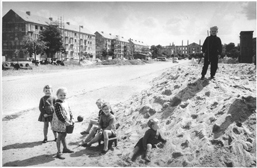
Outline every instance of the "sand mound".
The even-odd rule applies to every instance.
[[[220,64],[218,72],[215,81],[206,79],[202,81],[199,78],[202,67],[197,64],[192,64],[191,66],[172,68],[153,81],[152,88],[132,97],[129,101],[116,106],[118,120],[121,124],[118,134],[122,137],[118,145],[123,148],[123,157],[120,161],[119,166],[144,166],[144,161],[139,157],[135,163],[128,163],[133,147],[137,141],[144,133],[148,129],[146,124],[149,118],[154,117],[160,119],[162,131],[168,142],[164,148],[153,150],[152,155],[152,162],[148,164],[151,166],[220,166],[224,167],[228,166],[241,167],[256,166],[256,137],[255,133],[256,123],[256,92],[255,83],[256,79],[254,66],[245,64],[237,64],[231,65]]]
[[[158,77],[153,80],[151,84],[151,88],[133,96],[127,101],[112,106],[120,126],[117,130],[118,140],[118,146],[113,148],[106,155],[99,155],[102,146],[97,147],[97,143],[88,149],[77,145],[86,137],[79,134],[87,127],[90,118],[86,118],[81,122],[76,124],[73,135],[67,135],[67,140],[69,147],[76,153],[68,154],[64,154],[65,160],[55,159],[56,147],[55,142],[50,139],[50,143],[42,144],[35,135],[41,136],[42,129],[41,123],[35,122],[24,124],[24,122],[38,117],[34,110],[32,114],[28,113],[20,116],[12,116],[9,118],[4,118],[3,130],[9,129],[3,133],[7,137],[13,137],[13,132],[20,130],[23,136],[20,140],[14,139],[4,139],[4,143],[9,145],[3,146],[3,166],[42,166],[46,167],[69,166],[102,166],[107,167],[144,166],[153,166],[180,167],[185,166],[194,167],[245,167],[256,166],[256,72],[254,65],[246,64],[224,64],[220,63],[215,80],[200,80],[202,65],[197,64],[197,62],[192,60],[192,64],[174,67],[169,69]],[[151,155],[152,161],[148,164],[140,157],[134,162],[130,161],[133,149],[136,143],[144,134],[148,128],[147,121],[154,117],[158,118],[161,123],[161,131],[167,140],[166,145],[162,148],[153,149]],[[83,103],[82,99],[78,97],[79,101],[74,100],[73,109],[78,116],[88,111],[88,107]],[[97,117],[97,112],[95,115],[90,117]]]

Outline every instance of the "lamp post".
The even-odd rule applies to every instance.
[[[84,27],[80,25],[79,28],[79,65],[80,63],[80,57],[81,53],[80,46],[80,40],[81,42],[80,37],[80,28],[82,28]]]

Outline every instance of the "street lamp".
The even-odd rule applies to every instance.
[[[80,28],[82,28],[84,27],[80,25],[79,28],[79,64],[80,62],[80,57],[81,53],[80,46],[80,40],[81,42],[80,37]]]

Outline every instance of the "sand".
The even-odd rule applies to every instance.
[[[134,167],[138,166],[143,167],[149,166],[154,167],[160,166],[171,167],[180,167],[184,166],[193,167],[256,167],[256,71],[254,65],[250,64],[224,64],[220,63],[215,80],[209,80],[207,74],[207,79],[203,80],[199,79],[202,66],[192,59],[190,66],[178,66],[169,69],[151,82],[151,88],[131,96],[130,99],[120,103],[112,105],[120,127],[117,131],[118,137],[118,146],[113,148],[105,155],[100,154],[102,147],[97,145],[87,148],[78,145],[86,137],[79,134],[86,128],[90,118],[86,117],[84,121],[80,123],[76,123],[74,133],[67,136],[68,147],[76,152],[72,154],[63,154],[66,160],[60,160],[55,158],[56,150],[56,145],[54,141],[42,144],[42,123],[37,122],[38,112],[38,108],[31,111],[25,111],[17,117],[4,118],[2,122],[3,128],[3,151],[2,161],[3,166],[52,166],[50,167],[64,166],[117,167]],[[151,162],[147,163],[140,157],[134,162],[130,161],[134,145],[143,136],[145,131],[148,129],[146,123],[151,118],[157,118],[161,121],[161,126],[160,130],[167,142],[163,148],[157,148],[152,150],[151,157]],[[72,98],[71,107],[74,112],[74,116],[78,116],[82,112],[87,110],[87,106],[80,106],[83,95]],[[49,140],[53,140],[53,136],[49,130]],[[98,116],[96,111],[90,115],[93,117]]]

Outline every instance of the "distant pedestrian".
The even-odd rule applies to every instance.
[[[43,132],[44,136],[43,144],[47,142],[47,138],[49,123],[51,123],[53,117],[54,109],[55,97],[51,96],[51,95],[53,91],[51,86],[50,85],[46,85],[43,89],[43,92],[46,94],[40,100],[39,105],[40,115],[37,121],[44,122]],[[54,137],[55,137],[54,141],[58,140],[57,139],[57,135],[55,131],[53,131]]]
[[[57,91],[57,95],[58,99],[56,100],[55,107],[55,112],[53,115],[52,126],[54,131],[58,132],[58,137],[56,142],[57,146],[57,153],[56,157],[60,159],[65,159],[65,158],[61,156],[61,150],[60,151],[61,145],[61,141],[63,145],[63,151],[62,153],[72,153],[74,152],[67,148],[66,139],[65,139],[67,134],[66,129],[67,125],[68,126],[74,125],[73,116],[67,101],[66,102],[67,90],[66,88],[59,88]]]
[[[202,51],[204,54],[204,64],[201,75],[202,75],[201,79],[203,80],[205,77],[209,64],[211,64],[211,69],[210,76],[211,74],[211,79],[214,79],[218,65],[218,60],[222,52],[222,45],[221,40],[220,38],[216,36],[218,32],[218,27],[216,26],[210,28],[210,33],[211,35],[206,38],[202,47]]]
[[[148,162],[150,162],[150,153],[153,147],[155,149],[158,144],[165,144],[166,142],[166,141],[161,135],[159,131],[159,120],[155,118],[154,119],[150,119],[148,122],[148,126],[151,127],[145,133],[144,137],[141,138],[137,143],[134,148],[134,149],[131,161],[135,161],[137,157],[141,154],[143,154],[143,158]]]

